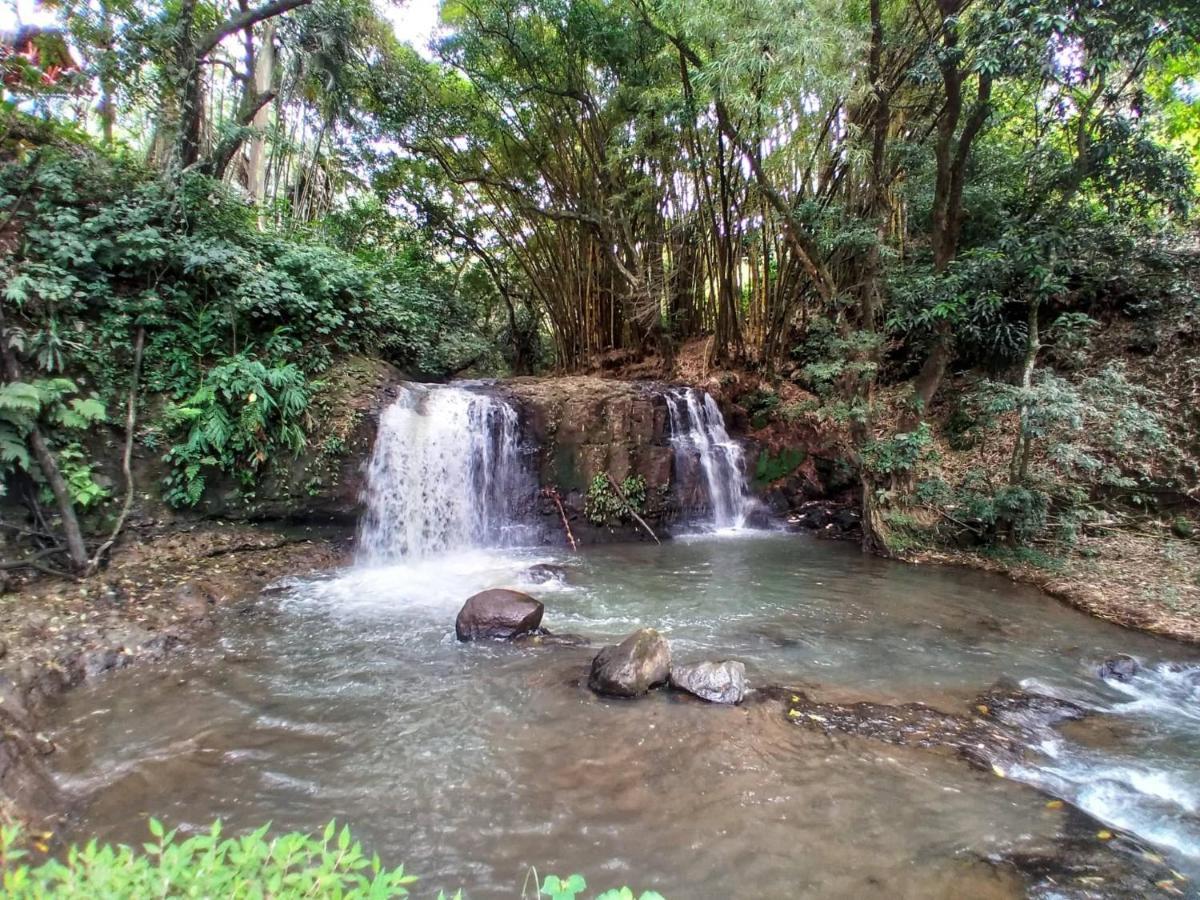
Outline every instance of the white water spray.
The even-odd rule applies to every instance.
[[[517,508],[536,492],[531,475],[522,464],[518,415],[513,407],[500,399],[456,387],[410,384],[382,415],[368,471],[365,496],[366,512],[360,528],[360,560],[371,562],[423,557],[446,551],[511,544],[518,541]]]
[[[739,529],[744,527],[752,502],[746,481],[743,449],[727,433],[723,417],[714,399],[708,393],[689,388],[673,389],[666,394],[671,434],[678,469],[685,470],[693,461],[698,459],[714,527],[719,530]]]

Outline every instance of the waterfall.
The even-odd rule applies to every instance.
[[[517,506],[537,492],[532,475],[522,463],[517,411],[504,400],[456,387],[411,384],[404,387],[399,398],[383,412],[367,474],[365,497],[366,512],[360,528],[360,559],[371,562],[426,556],[444,551],[512,543],[518,539]]]
[[[738,529],[745,525],[751,502],[745,475],[744,455],[741,446],[727,434],[723,417],[714,399],[708,393],[690,388],[670,390],[666,396],[669,415],[670,439],[674,448],[677,472],[686,472],[698,462],[708,506],[712,514],[712,525],[719,530]]]

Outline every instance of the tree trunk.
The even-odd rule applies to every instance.
[[[61,516],[68,557],[72,571],[81,574],[86,571],[89,561],[83,537],[74,508],[69,489],[55,458],[36,420],[27,436],[27,441],[55,498]],[[10,382],[22,381],[20,367],[9,341],[3,310],[0,306],[0,353],[3,357],[5,373]]]
[[[250,141],[247,174],[247,189],[255,204],[259,231],[264,230],[266,225],[262,209],[266,194],[266,130],[270,122],[270,109],[265,104],[255,113],[252,123],[254,134]],[[274,37],[275,27],[274,22],[267,22],[264,26],[262,45],[256,58],[253,83],[257,96],[266,96],[273,88],[275,62]]]
[[[1023,483],[1027,477],[1033,438],[1030,432],[1030,420],[1032,405],[1029,397],[1038,354],[1041,346],[1039,322],[1040,298],[1035,297],[1029,304],[1027,328],[1028,332],[1026,353],[1022,369],[1021,387],[1023,394],[1020,407],[1020,417],[1019,428],[1010,465],[1010,483],[1014,485]]]

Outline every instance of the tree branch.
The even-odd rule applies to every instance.
[[[202,60],[225,38],[241,30],[299,7],[312,4],[312,0],[277,0],[262,6],[246,10],[232,17],[202,37],[197,43],[195,50],[196,61]]]

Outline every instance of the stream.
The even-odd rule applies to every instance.
[[[730,656],[746,661],[751,683],[818,683],[831,696],[954,706],[1005,676],[1111,713],[1109,729],[1086,745],[1063,737],[1020,777],[1078,804],[1105,823],[1138,833],[1189,875],[1199,868],[1196,669],[1157,673],[1152,666],[1197,659],[1187,648],[1106,625],[1005,581],[969,572],[908,567],[864,557],[853,547],[789,535],[755,534],[592,548],[571,557],[537,551],[470,551],[412,563],[359,568],[320,580],[290,583],[273,614],[229,622],[217,648],[156,669],[123,672],[67,695],[53,721],[66,785],[92,797],[75,832],[132,842],[144,839],[146,813],[192,828],[220,817],[232,826],[314,829],[333,818],[350,823],[369,847],[423,875],[432,887],[468,887],[470,897],[515,897],[526,872],[585,872],[593,885],[627,883],[672,897],[853,896],[885,884],[902,896],[1020,895],[983,860],[1046,848],[1065,823],[1041,793],[935,754],[797,729],[770,706],[714,707],[662,693],[632,703],[599,699],[581,684],[593,649],[458,644],[453,619],[465,596],[496,583],[523,586],[545,600],[549,627],[605,640],[651,623],[668,635],[679,660]],[[1119,651],[1134,654],[1150,669],[1127,685],[1096,678],[1096,662]],[[534,562],[564,562],[569,584],[556,588],[522,585],[519,572]]]
[[[64,695],[48,721],[59,779],[87,800],[68,837],[142,842],[150,813],[187,831],[220,818],[230,827],[316,830],[332,818],[349,824],[368,848],[422,876],[418,896],[463,887],[470,898],[518,897],[532,866],[542,875],[582,872],[594,888],[626,884],[673,898],[852,897],[883,889],[898,897],[1016,897],[1029,889],[1004,860],[1055,858],[1066,838],[1106,827],[1119,833],[1103,853],[1155,853],[1193,882],[1200,871],[1200,651],[1103,623],[998,577],[947,568],[915,567],[866,557],[854,546],[776,532],[738,530],[747,491],[729,480],[741,459],[712,406],[678,401],[673,417],[693,407],[705,416],[676,428],[678,453],[698,456],[706,479],[722,492],[713,524],[735,527],[666,541],[586,547],[579,552],[525,547],[503,506],[524,481],[519,434],[501,402],[464,391],[416,387],[398,401],[377,443],[358,565],[311,580],[286,578],[247,615],[228,614],[216,643],[163,664],[121,671]],[[998,777],[946,754],[795,726],[776,703],[755,702],[753,689],[783,684],[832,702],[919,703],[959,713],[1001,679],[1081,705],[1095,714],[1042,733],[1022,764]],[[584,683],[595,649],[646,625],[668,636],[676,661],[733,658],[745,662],[753,695],[740,707],[721,707],[662,690],[634,702],[599,698]],[[498,585],[522,589],[544,601],[549,629],[584,635],[592,646],[461,644],[454,639],[454,617],[468,595]],[[1137,658],[1141,668],[1127,683],[1098,677],[1100,662],[1121,652]],[[541,562],[564,567],[561,582],[530,584],[525,570]]]

